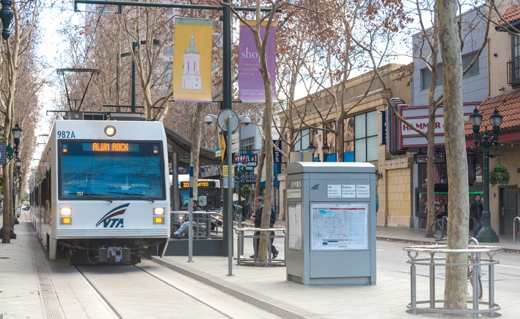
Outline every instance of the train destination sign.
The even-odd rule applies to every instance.
[[[197,185],[197,187],[201,188],[204,187],[212,187],[212,188],[216,187],[216,183],[213,181],[199,181]],[[181,188],[188,188],[190,187],[190,183],[188,182],[181,182]]]
[[[93,143],[83,143],[83,151],[90,151],[111,152],[139,152],[139,144],[133,143],[111,143],[95,142]]]

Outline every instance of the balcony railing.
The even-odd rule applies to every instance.
[[[508,84],[512,85],[513,86],[520,85],[520,57],[517,57],[512,59],[512,60],[508,62]]]

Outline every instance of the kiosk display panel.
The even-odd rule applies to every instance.
[[[364,250],[368,249],[369,238],[368,237],[368,223],[369,203],[311,203],[310,207],[311,211],[311,250]]]
[[[302,203],[288,203],[288,224],[290,228],[288,239],[288,249],[302,250]]]

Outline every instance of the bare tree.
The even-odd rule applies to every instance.
[[[16,112],[19,107],[17,104],[22,98],[19,92],[19,82],[22,80],[20,70],[22,66],[27,67],[31,67],[31,60],[34,56],[28,59],[21,58],[24,55],[34,54],[34,45],[33,41],[37,41],[38,34],[34,31],[37,25],[37,20],[42,8],[40,1],[13,1],[12,9],[13,11],[13,21],[11,27],[11,37],[7,40],[1,40],[0,45],[0,49],[2,56],[0,83],[0,111],[3,117],[3,125],[4,135],[7,141],[11,141],[11,132],[16,120]],[[10,174],[14,166],[14,160],[7,165],[3,166],[4,212],[3,217],[3,226],[2,243],[10,243],[10,226],[14,221],[10,218],[13,214],[12,209],[13,205],[12,198],[12,180]],[[30,136],[31,129],[28,126],[28,131]],[[25,80],[31,80],[28,76]]]

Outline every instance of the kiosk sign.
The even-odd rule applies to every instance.
[[[319,204],[311,204],[311,248],[314,250],[357,250],[368,249],[368,203],[345,204],[321,203]]]

